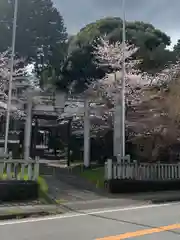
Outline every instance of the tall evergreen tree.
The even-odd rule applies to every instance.
[[[20,56],[22,56],[35,59],[37,57],[37,53],[39,49],[43,49],[43,60],[45,63],[48,59],[53,62],[54,55],[56,59],[58,54],[53,54],[58,52],[59,56],[64,55],[60,53],[61,43],[64,47],[67,37],[66,28],[65,29],[63,18],[58,11],[53,5],[52,0],[19,0],[17,26],[16,51]],[[5,50],[11,46],[12,28],[13,16],[14,4],[14,0],[0,0],[0,52]]]
[[[179,38],[176,44],[175,44],[173,49],[175,54],[178,59],[180,58],[180,40]]]

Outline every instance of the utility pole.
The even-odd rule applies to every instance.
[[[88,98],[89,97],[85,98],[84,103],[84,167],[87,168],[90,166],[90,126],[91,128],[90,123],[90,103]]]
[[[11,58],[10,75],[9,83],[8,94],[8,101],[7,106],[6,121],[5,136],[4,151],[6,155],[8,152],[8,137],[9,133],[10,117],[11,107],[12,89],[12,85],[14,69],[14,58],[15,52],[16,34],[17,23],[18,5],[18,0],[15,0],[14,11],[13,29],[12,38],[12,47]]]
[[[114,144],[113,142],[114,148],[113,155],[119,159],[118,157],[122,158],[125,157],[125,114],[126,110],[125,101],[125,90],[126,82],[125,84],[126,78],[126,66],[125,61],[126,35],[125,16],[125,0],[122,0],[122,10],[123,14],[122,21],[123,19],[122,36],[122,42],[123,48],[122,55],[123,53],[122,65],[121,86],[121,90],[117,92],[117,96],[115,98],[114,117]],[[116,73],[114,73],[114,80],[116,84],[119,84],[118,81]]]
[[[122,34],[123,52],[122,70],[122,85],[121,94],[122,108],[122,112],[121,116],[122,118],[121,125],[122,123],[121,139],[121,148],[122,146],[121,153],[121,157],[125,157],[126,154],[125,149],[125,121],[126,107],[125,98],[126,78],[126,65],[125,60],[126,36],[125,13],[125,0],[122,0],[122,4],[123,18],[123,25]]]

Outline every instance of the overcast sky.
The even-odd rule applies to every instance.
[[[180,0],[126,0],[126,16],[127,20],[140,20],[152,23],[156,27],[162,30],[172,37],[172,41],[174,44],[179,37],[180,39]],[[56,6],[64,18],[65,24],[67,28],[68,32],[73,34],[79,31],[82,27],[91,22],[99,19],[103,17],[111,16],[122,17],[122,10],[121,8],[122,4],[122,0],[53,0]]]

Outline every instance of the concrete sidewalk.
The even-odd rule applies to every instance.
[[[109,195],[109,197],[105,197],[103,198],[91,200],[75,201],[70,201],[66,203],[62,204],[52,205],[26,205],[10,204],[0,205],[0,220],[14,219],[19,218],[36,217],[55,214],[61,214],[69,212],[79,212],[89,210],[101,209],[116,208],[120,208],[132,206],[139,206],[151,204],[156,204],[168,202],[173,202],[175,201],[180,202],[180,191],[169,191],[165,192],[142,193],[136,194],[127,194]]]
[[[180,191],[160,191],[162,192],[157,192],[141,193],[135,194],[132,196],[134,200],[135,199],[145,199],[143,200],[148,201],[152,203],[158,203],[169,202],[180,201]]]
[[[62,204],[63,207],[69,211],[79,211],[97,209],[102,209],[116,207],[122,207],[135,205],[156,204],[169,202],[180,201],[180,191],[168,191],[166,192],[160,192],[144,193],[130,194],[126,194],[110,195],[107,197],[93,200],[81,201],[77,201],[75,202],[73,201]]]

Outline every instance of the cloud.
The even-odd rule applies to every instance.
[[[155,27],[159,28],[166,33],[172,37],[173,43],[180,37],[179,28],[180,16],[179,12],[180,6],[180,0],[173,0],[172,2],[169,0],[126,0],[126,16],[127,20],[138,20],[152,23]],[[103,17],[111,16],[122,17],[122,0],[74,0],[76,1],[68,0],[53,0],[55,4],[63,16],[69,32],[72,33],[76,33],[81,28],[87,24]]]

